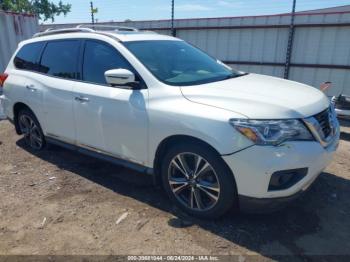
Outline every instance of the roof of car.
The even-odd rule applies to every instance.
[[[90,27],[92,28],[79,26],[73,28],[51,29],[35,34],[32,39],[24,42],[35,42],[45,40],[65,39],[70,38],[80,38],[85,36],[89,36],[89,38],[93,38],[94,35],[103,35],[111,37],[121,42],[136,41],[164,40],[180,40],[176,38],[166,35],[162,35],[152,31],[147,31],[139,30],[135,28],[123,27],[118,27],[100,26],[94,25]]]
[[[122,31],[95,31],[98,33],[102,33],[109,34],[117,38],[121,41],[123,42],[132,41],[153,40],[180,40],[176,38],[171,36],[159,34],[153,32],[145,31],[132,32]]]

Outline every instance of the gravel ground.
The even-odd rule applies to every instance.
[[[298,255],[301,261],[305,261],[307,255],[350,255],[350,122],[343,123],[340,146],[332,163],[312,186],[308,193],[285,209],[275,213],[262,215],[249,215],[232,212],[218,221],[199,221],[186,218],[177,210],[173,208],[161,190],[154,188],[150,177],[73,152],[57,147],[53,147],[40,153],[33,153],[25,146],[22,139],[15,134],[13,126],[7,121],[0,121],[0,255],[18,254],[23,255],[107,255],[171,254],[176,255],[241,255],[243,258],[252,255],[260,260],[268,260],[277,255]]]

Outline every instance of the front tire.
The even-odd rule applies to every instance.
[[[32,149],[36,151],[40,151],[44,148],[46,144],[45,137],[41,128],[40,124],[35,116],[31,111],[27,109],[24,109],[19,112],[18,117],[18,124],[20,131],[24,136],[25,143]]]
[[[173,146],[165,155],[162,164],[161,172],[163,185],[169,197],[180,209],[193,216],[203,218],[216,218],[221,216],[227,212],[234,204],[238,199],[234,177],[232,173],[218,153],[206,146],[195,143],[189,143],[187,144],[181,144]]]

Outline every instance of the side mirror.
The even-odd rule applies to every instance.
[[[135,77],[134,73],[126,69],[112,69],[110,70],[109,70],[104,73],[105,77],[107,83],[113,86],[130,86],[130,88],[134,88],[135,84]]]

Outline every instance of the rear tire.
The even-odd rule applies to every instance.
[[[45,148],[46,144],[46,140],[39,122],[33,113],[28,109],[23,109],[19,112],[18,117],[18,124],[20,131],[24,136],[25,143],[32,149],[36,151],[39,151]]]
[[[200,144],[194,143],[188,143],[186,144],[179,144],[172,147],[167,151],[162,162],[161,168],[162,184],[169,197],[175,205],[185,212],[193,216],[201,218],[217,218],[229,211],[238,200],[236,186],[233,174],[219,154],[210,148]]]

